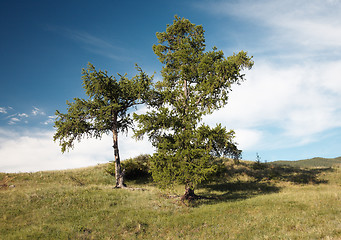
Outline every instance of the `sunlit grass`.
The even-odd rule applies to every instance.
[[[341,239],[341,169],[337,168],[308,172],[265,168],[260,170],[254,170],[249,162],[230,169],[229,174],[219,182],[200,186],[196,193],[207,198],[190,203],[184,203],[174,196],[183,194],[183,186],[177,186],[171,191],[161,191],[151,183],[140,185],[128,182],[130,186],[143,188],[144,190],[133,190],[113,189],[113,177],[104,174],[105,165],[75,170],[12,174],[0,174],[0,180],[6,175],[14,177],[9,184],[16,185],[11,188],[0,189],[0,235],[2,239],[199,239]],[[312,181],[301,183],[297,175]],[[266,177],[270,173],[274,175],[270,178]]]

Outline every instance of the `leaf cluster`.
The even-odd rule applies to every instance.
[[[212,176],[219,168],[219,163],[216,161],[217,157],[225,156],[239,159],[241,152],[236,146],[236,143],[233,141],[234,137],[234,131],[228,131],[219,124],[214,129],[204,124],[199,127],[190,131],[186,130],[180,133],[170,134],[160,139],[157,146],[157,153],[154,154],[151,159],[151,170],[153,178],[162,188],[176,184],[187,184],[196,185]]]
[[[167,31],[157,34],[159,44],[153,46],[154,53],[159,57],[160,62],[164,64],[162,71],[163,80],[156,83],[156,89],[163,94],[163,101],[173,105],[179,111],[185,103],[190,106],[195,106],[200,113],[198,117],[204,114],[208,114],[226,104],[228,99],[228,94],[231,89],[231,85],[236,83],[238,84],[244,81],[244,74],[241,72],[245,69],[250,69],[253,65],[252,57],[247,56],[246,52],[242,51],[226,58],[223,51],[218,51],[216,47],[209,51],[205,52],[205,44],[204,31],[202,26],[193,24],[188,20],[176,16],[172,26],[167,26]]]
[[[205,40],[203,26],[192,24],[189,20],[176,16],[172,25],[168,25],[165,32],[157,33],[158,43],[152,47],[163,66],[162,71],[162,80],[155,83],[153,95],[158,100],[148,101],[151,110],[144,114],[134,116],[138,123],[138,128],[135,132],[135,136],[141,138],[146,134],[157,149],[157,153],[152,157],[151,166],[153,178],[163,186],[167,186],[176,183],[197,184],[204,180],[208,175],[215,171],[215,167],[213,163],[213,158],[222,155],[229,155],[238,160],[241,154],[233,140],[234,136],[234,131],[227,132],[225,128],[218,125],[214,128],[204,125],[199,126],[203,116],[209,114],[227,104],[228,96],[233,84],[240,84],[244,79],[243,69],[250,69],[253,65],[252,57],[248,56],[246,52],[242,51],[226,58],[223,52],[214,47],[211,51],[205,51]]]
[[[97,71],[93,65],[89,63],[86,69],[82,70],[83,87],[89,99],[74,98],[74,102],[67,102],[67,113],[62,113],[57,110],[56,113],[55,127],[57,130],[54,136],[54,141],[59,140],[63,152],[70,148],[72,148],[75,140],[79,141],[84,137],[91,137],[100,138],[103,134],[107,134],[111,131],[125,131],[132,125],[132,119],[127,111],[133,106],[144,103],[148,97],[147,93],[152,81],[152,77],[147,76],[140,67],[136,66],[138,74],[130,79],[125,75],[118,74],[118,78],[108,75],[107,71]]]

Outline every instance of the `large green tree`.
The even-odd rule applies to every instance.
[[[125,187],[123,175],[125,175],[121,168],[118,144],[118,132],[123,132],[128,130],[132,123],[132,119],[127,111],[133,106],[143,103],[152,82],[152,77],[148,77],[139,67],[136,67],[139,73],[134,77],[130,79],[123,75],[118,75],[119,79],[108,75],[107,71],[97,71],[93,65],[89,63],[86,69],[82,70],[83,87],[89,99],[74,98],[74,102],[67,102],[68,107],[66,115],[56,110],[57,117],[55,123],[56,132],[54,136],[54,141],[59,140],[62,153],[73,147],[76,140],[79,141],[85,137],[90,137],[101,138],[103,134],[107,134],[112,133],[113,139],[114,156],[116,187]]]
[[[205,51],[205,40],[203,26],[192,24],[189,20],[176,16],[172,25],[167,25],[166,32],[157,32],[158,44],[153,46],[153,50],[163,65],[162,72],[162,80],[157,82],[154,89],[154,100],[149,102],[150,109],[147,113],[135,117],[138,121],[138,129],[135,133],[137,137],[143,137],[146,133],[157,151],[152,158],[152,176],[161,186],[165,187],[175,183],[185,183],[185,198],[195,197],[194,187],[216,170],[213,161],[214,156],[230,154],[238,157],[240,153],[233,139],[235,134],[218,124],[214,129],[201,123],[202,117],[224,106],[228,100],[228,95],[233,84],[240,84],[244,79],[243,69],[250,69],[253,65],[252,57],[250,57],[243,51],[228,57],[224,57],[224,53],[215,47],[210,51]]]

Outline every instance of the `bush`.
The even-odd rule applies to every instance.
[[[134,158],[132,158],[125,160],[121,162],[122,169],[124,169],[125,173],[124,178],[125,176],[125,180],[138,180],[147,179],[151,177],[151,174],[149,173],[150,167],[150,155],[146,154],[142,155],[140,155]],[[115,176],[115,166],[114,162],[111,162],[105,171],[109,174],[113,176]]]

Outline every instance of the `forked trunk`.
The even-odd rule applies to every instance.
[[[112,133],[113,131],[113,145],[114,151],[115,175],[116,182],[115,187],[118,188],[125,188],[126,186],[124,183],[124,169],[122,172],[121,166],[119,154],[118,143],[118,133],[116,124],[113,128]],[[117,120],[117,117],[116,118]]]

